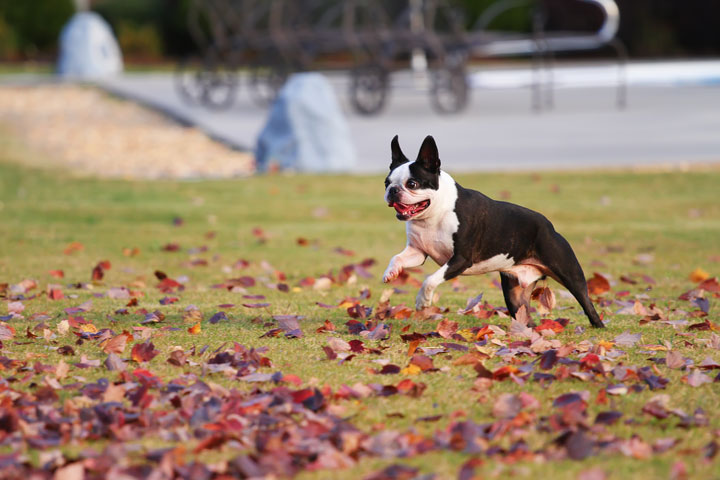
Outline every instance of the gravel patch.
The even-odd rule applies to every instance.
[[[85,174],[102,177],[142,179],[179,179],[246,177],[254,172],[254,159],[250,154],[233,150],[211,139],[198,129],[181,126],[156,112],[148,110],[134,103],[116,99],[94,88],[66,85],[45,85],[28,87],[0,87],[0,124],[24,144],[41,153],[44,161]]]

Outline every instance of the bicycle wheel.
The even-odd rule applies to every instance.
[[[451,67],[444,66],[433,70],[431,73],[431,87],[430,94],[431,104],[434,110],[441,114],[449,114],[458,113],[467,107],[469,100],[470,90],[464,66],[460,65]]]
[[[204,83],[202,69],[194,66],[200,64],[197,60],[190,57],[187,57],[180,60],[177,65],[174,74],[174,83],[175,89],[182,101],[189,105],[196,105],[200,103],[202,99],[204,90]]]
[[[351,73],[350,101],[355,111],[363,115],[374,115],[379,113],[384,107],[387,101],[389,86],[389,75],[388,70],[379,65],[365,65],[355,68]]]
[[[203,87],[203,93],[201,99],[202,104],[206,107],[215,110],[228,109],[233,105],[236,95],[239,82],[236,70],[230,61],[222,57],[215,49],[212,49],[205,55],[204,70],[201,75]]]

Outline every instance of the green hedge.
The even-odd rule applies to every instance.
[[[0,56],[7,59],[33,59],[51,56],[56,52],[58,37],[63,26],[74,13],[74,5],[72,0],[0,0]]]

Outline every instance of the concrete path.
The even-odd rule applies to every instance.
[[[530,110],[530,71],[524,68],[472,72],[472,105],[464,113],[454,116],[439,116],[432,111],[425,90],[416,86],[408,73],[393,76],[394,86],[387,109],[379,116],[365,117],[354,114],[347,103],[347,79],[339,74],[330,77],[345,108],[358,154],[357,173],[373,173],[386,170],[389,162],[389,142],[393,135],[400,134],[401,144],[408,156],[414,156],[424,135],[432,134],[437,140],[443,161],[448,171],[471,171],[599,168],[720,162],[720,62],[679,62],[669,63],[630,64],[627,71],[629,103],[625,110],[615,109],[616,67],[608,65],[563,67],[555,70],[555,109],[536,114]],[[238,147],[252,149],[267,117],[267,111],[253,105],[243,85],[235,106],[228,111],[217,112],[183,104],[174,89],[171,74],[126,74],[120,77],[101,82],[101,86],[117,94],[149,104],[203,129],[213,136]]]

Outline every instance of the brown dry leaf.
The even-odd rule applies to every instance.
[[[61,359],[59,363],[57,365],[55,370],[55,374],[57,378],[57,379],[61,380],[67,377],[67,375],[69,371],[69,367],[67,363],[62,359]]]
[[[530,318],[529,314],[525,305],[522,305],[518,310],[515,316],[515,320],[521,324],[521,325],[526,326],[530,323]]]
[[[517,416],[523,408],[523,404],[521,400],[517,395],[506,393],[499,396],[493,406],[493,417],[501,419],[511,419]]]
[[[635,315],[641,316],[645,316],[649,314],[648,310],[638,301],[635,301],[634,305],[633,306],[633,311]]]
[[[452,321],[448,319],[444,318],[438,323],[437,327],[437,331],[440,336],[447,339],[452,337],[458,329],[458,322]]]
[[[346,352],[351,350],[350,344],[346,341],[342,339],[335,337],[331,337],[327,339],[328,346],[334,351],[337,352]]]
[[[666,357],[666,367],[673,369],[678,369],[682,368],[685,364],[684,358],[680,352],[672,350],[673,351],[669,351]]]
[[[103,395],[103,402],[121,402],[125,395],[126,391],[122,384],[120,385],[116,385],[113,383],[109,383]]]
[[[83,461],[78,462],[72,463],[64,466],[56,470],[52,480],[85,480]]]
[[[539,308],[538,309],[539,313],[544,314],[550,313],[554,309],[556,305],[556,298],[554,292],[548,287],[540,287],[535,290],[532,295],[532,298],[537,300],[539,304]]]
[[[106,353],[110,353],[121,354],[124,350],[128,340],[132,337],[128,333],[124,332],[120,334],[103,342],[102,346],[102,350]]]
[[[477,351],[473,352],[467,353],[459,357],[452,362],[453,366],[474,365],[480,362],[489,357],[489,356]]]
[[[509,333],[511,336],[525,338],[530,339],[533,335],[533,330],[523,323],[517,320],[513,319],[510,326]]]
[[[700,370],[696,369],[684,378],[684,379],[688,385],[694,387],[698,387],[706,383],[712,383],[713,381],[711,377],[703,373],[702,374]]]
[[[199,309],[189,309],[183,313],[183,321],[187,323],[191,323],[196,324],[201,321],[203,316]]]

